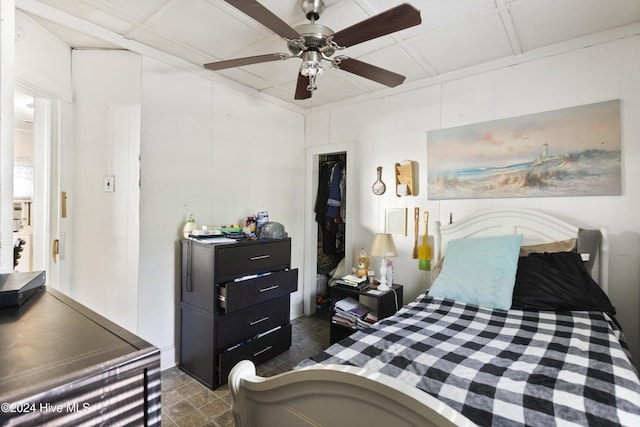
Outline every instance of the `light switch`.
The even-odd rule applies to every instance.
[[[104,184],[104,192],[114,192],[115,190],[115,177],[113,176],[105,176],[103,186]]]

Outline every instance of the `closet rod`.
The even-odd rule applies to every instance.
[[[325,161],[345,161],[346,157],[345,153],[338,153],[336,154],[325,154],[320,156],[320,161],[324,162]]]

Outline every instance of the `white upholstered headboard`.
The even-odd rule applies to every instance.
[[[523,245],[531,245],[576,238],[580,228],[548,214],[528,209],[516,208],[485,211],[465,218],[450,224],[442,225],[438,220],[435,224],[434,241],[434,261],[438,261],[445,252],[447,244],[450,240],[461,238],[493,236],[511,234],[523,234]],[[592,275],[604,291],[608,292],[608,268],[609,252],[607,228],[600,228],[602,237],[597,258]]]

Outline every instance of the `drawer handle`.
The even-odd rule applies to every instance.
[[[270,257],[270,256],[268,253],[267,255],[263,255],[251,257],[250,260],[253,261],[264,259],[266,259]]]
[[[270,317],[266,316],[262,318],[251,322],[249,323],[251,327],[252,326],[258,324],[269,319],[269,318]]]
[[[266,292],[268,291],[277,289],[280,286],[278,285],[274,285],[266,288],[263,288],[258,291],[261,293]]]
[[[254,358],[255,357],[273,348],[271,347],[273,346],[269,346],[265,348],[264,349],[253,354]]]

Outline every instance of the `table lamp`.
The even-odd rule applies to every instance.
[[[377,256],[382,257],[380,268],[380,277],[377,289],[381,291],[388,291],[391,284],[387,284],[386,274],[387,276],[387,257],[394,257],[398,255],[393,239],[391,234],[383,233],[376,233],[370,253],[371,256]]]

